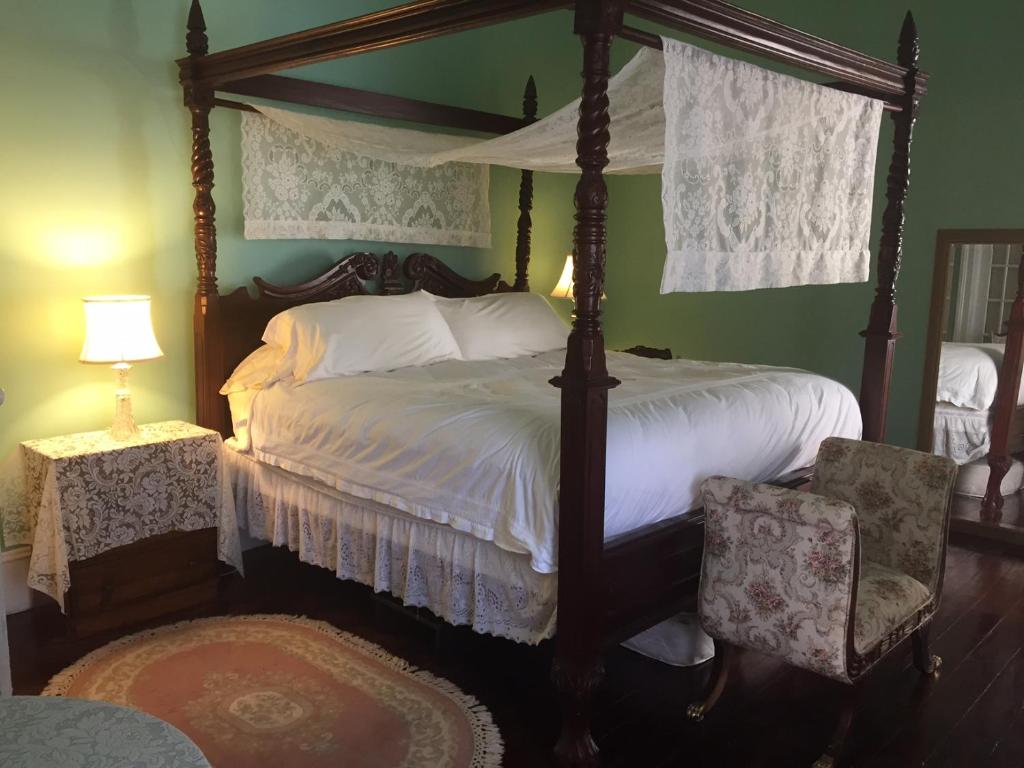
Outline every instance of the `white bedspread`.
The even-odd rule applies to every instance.
[[[998,385],[999,372],[1003,362],[1004,348],[1003,343],[966,343],[942,342],[936,401],[950,403],[956,406],[986,411],[993,405]],[[1024,397],[1018,393],[1017,405],[1024,404]]]
[[[530,554],[532,567],[543,574],[557,570],[556,508],[559,458],[559,392],[547,382],[562,369],[563,350],[528,358],[479,362],[454,361],[384,373],[335,378],[296,386],[282,382],[263,391],[253,399],[250,432],[256,459],[317,480],[346,493],[382,503],[422,518],[447,524],[513,552]],[[857,402],[847,388],[826,378],[798,370],[677,360],[663,362],[612,352],[608,367],[623,383],[610,393],[606,495],[606,536],[611,537],[698,507],[698,483],[711,474],[726,474],[754,480],[767,480],[812,463],[821,440],[830,435],[860,437],[861,424]]]

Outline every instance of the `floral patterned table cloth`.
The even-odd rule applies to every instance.
[[[196,745],[170,724],[142,712],[109,703],[68,698],[20,696],[0,699],[0,764],[7,768],[56,768],[64,766],[78,768],[210,768],[209,763]]]
[[[28,585],[54,598],[64,610],[64,597],[71,584],[69,562],[86,559],[123,545],[163,533],[218,527],[218,558],[242,571],[241,550],[229,480],[223,466],[221,436],[216,432],[181,421],[170,421],[140,426],[137,436],[118,442],[107,430],[22,442],[26,492],[33,535]]]

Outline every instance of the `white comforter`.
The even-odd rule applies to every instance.
[[[997,390],[999,374],[1004,354],[1004,345],[1000,343],[966,343],[944,342],[941,346],[940,361],[936,401],[950,403],[956,406],[987,411],[993,405]],[[1024,396],[1018,392],[1017,405],[1024,405]]]
[[[259,393],[252,402],[251,439],[256,458],[360,497],[378,501],[420,517],[447,524],[513,552],[529,553],[534,570],[547,573],[557,569],[556,503],[559,468],[559,392],[547,382],[562,369],[563,350],[532,357],[482,362],[454,361],[384,373],[341,377],[295,386],[281,382]],[[859,438],[862,429],[857,402],[847,388],[826,378],[798,370],[677,360],[657,361],[612,352],[608,367],[623,383],[610,393],[606,491],[606,536],[613,536],[699,507],[698,483],[714,473],[763,481],[813,463],[820,440],[832,435]]]

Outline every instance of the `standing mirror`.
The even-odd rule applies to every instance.
[[[1024,300],[1020,300],[1024,230],[977,230],[939,230],[937,239],[928,342],[918,441],[920,449],[952,458],[960,467],[954,504],[953,530],[1024,544],[1024,517],[1021,513],[1021,489],[1024,478],[1024,399],[1020,394],[1022,355],[1024,348]]]

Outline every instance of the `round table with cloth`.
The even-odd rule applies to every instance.
[[[0,698],[0,766],[7,768],[211,768],[198,747],[177,729],[165,722],[143,712],[104,702],[54,697],[18,696]]]

